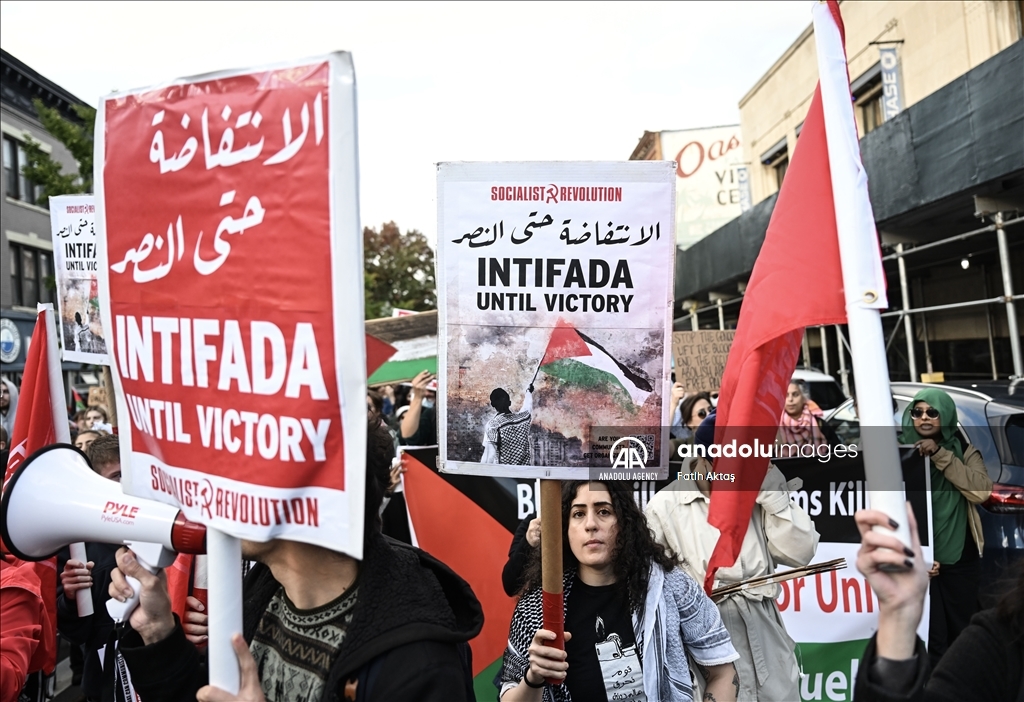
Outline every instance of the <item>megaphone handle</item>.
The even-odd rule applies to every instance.
[[[131,614],[139,603],[141,588],[141,584],[139,580],[131,576],[126,575],[125,578],[129,587],[133,589],[133,594],[126,601],[122,602],[114,598],[109,599],[106,604],[108,613],[115,623],[120,622],[127,621]]]
[[[91,588],[83,588],[75,593],[77,609],[79,617],[85,617],[90,616],[94,613]],[[88,562],[88,555],[84,543],[79,542],[69,544],[69,550],[71,559],[80,561],[84,564]]]

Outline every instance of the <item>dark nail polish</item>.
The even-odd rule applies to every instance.
[[[904,552],[908,557],[912,559],[915,555],[913,551],[909,548],[908,547],[904,547]]]
[[[898,529],[899,525],[894,519],[890,518],[889,519],[889,524],[891,528],[895,530]]]
[[[905,559],[904,564],[905,564],[907,568],[912,570],[914,568],[914,564],[913,560],[909,559]]]

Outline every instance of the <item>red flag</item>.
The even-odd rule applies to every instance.
[[[556,361],[568,358],[591,355],[590,349],[575,328],[570,324],[560,320],[558,324],[553,330],[545,353],[539,365],[543,366]]]
[[[752,444],[756,438],[762,445],[773,443],[784,407],[785,395],[798,358],[804,327],[846,323],[841,262],[820,87],[815,92],[774,209],[763,244],[747,286],[733,343],[724,372],[716,418],[716,443]],[[720,537],[708,565],[704,586],[710,593],[717,568],[732,566],[738,557],[760,486],[767,470],[768,459],[755,455],[748,457],[721,457],[715,460],[715,470],[736,475],[736,481],[730,488],[714,490],[709,510],[709,523],[720,530]]]
[[[63,427],[55,426],[55,417],[64,416],[64,406],[53,407],[51,382],[62,385],[59,373],[55,380],[50,377],[51,364],[48,359],[48,350],[52,342],[54,356],[56,351],[56,340],[49,338],[48,332],[52,326],[52,306],[48,310],[39,311],[28,352],[20,392],[18,408],[11,440],[11,449],[4,479],[4,484],[27,457],[44,446],[69,439],[65,418]],[[56,663],[56,595],[57,581],[56,558],[31,564],[40,582],[40,590],[46,610],[41,645],[45,653],[41,659],[45,661],[43,669],[47,674],[54,670]],[[48,324],[47,315],[51,315]]]
[[[178,615],[184,621],[187,609],[186,600],[191,592],[195,560],[195,556],[191,554],[178,554],[174,562],[164,570],[167,580],[168,591],[171,603],[172,611]]]
[[[402,458],[405,468],[405,501],[419,547],[442,561],[468,582],[481,603],[484,614],[484,625],[481,633],[470,642],[473,654],[473,676],[477,675],[501,657],[507,643],[509,622],[516,602],[504,593],[501,578],[511,534],[481,507],[409,454],[403,453]]]

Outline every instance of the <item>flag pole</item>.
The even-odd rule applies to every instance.
[[[838,3],[831,0],[826,4],[818,3],[812,8],[821,95],[825,125],[853,367],[856,384],[857,411],[859,415],[869,504],[897,522],[896,536],[909,547],[911,543],[900,459],[895,431],[887,360],[879,310],[888,307],[877,234],[868,192],[867,179],[861,160],[851,98],[848,69]]]
[[[207,527],[207,558],[209,630],[208,646],[209,668],[209,684],[237,696],[240,686],[239,664],[231,642],[232,635],[243,631],[242,611],[241,540],[215,528]]]
[[[533,385],[538,377],[541,364],[539,363],[530,384]]]
[[[52,303],[37,303],[37,315],[43,315],[46,328],[47,358],[47,371],[55,442],[70,444],[71,440],[66,412],[61,355],[58,346],[54,307]],[[75,593],[76,609],[80,618],[91,616],[94,612],[91,588],[82,588]],[[84,542],[69,543],[70,558],[84,564],[89,561]]]
[[[556,634],[555,640],[547,645],[564,651],[564,599],[563,588],[561,480],[541,480],[540,513],[546,516],[541,519],[542,598],[543,608],[543,628]],[[560,680],[548,679],[549,683],[554,685],[561,684]]]

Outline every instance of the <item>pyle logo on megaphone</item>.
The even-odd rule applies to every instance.
[[[139,510],[139,505],[123,504],[109,500],[104,507],[101,517],[104,521],[125,524],[133,524]]]

